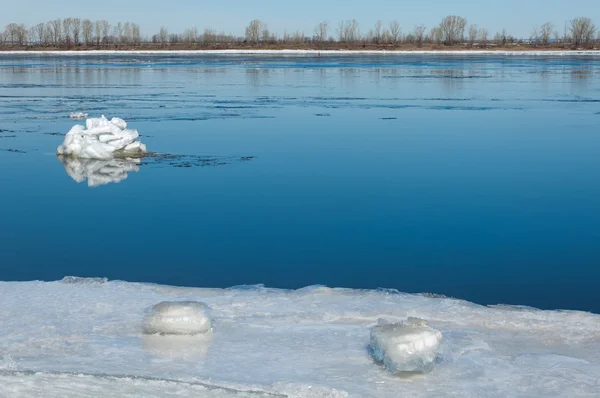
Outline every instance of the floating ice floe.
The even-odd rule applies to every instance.
[[[139,135],[137,130],[127,129],[127,123],[122,119],[114,117],[110,121],[103,116],[100,118],[88,118],[86,121],[86,126],[76,125],[66,134],[63,144],[57,148],[57,154],[61,155],[87,159],[111,159],[118,155],[129,155],[142,154],[146,152],[146,146],[138,140]]]
[[[68,175],[79,184],[87,179],[88,187],[95,187],[111,183],[117,183],[127,178],[129,172],[139,172],[140,159],[132,158],[117,158],[104,160],[79,158],[65,156],[59,155],[58,158],[65,168]]]
[[[378,361],[382,362],[387,369],[393,373],[408,372],[429,372],[433,367],[437,358],[442,338],[441,332],[426,325],[425,321],[410,317],[407,321],[399,323],[379,325],[372,328],[370,336],[370,346],[373,357]]]
[[[208,312],[208,308],[204,303],[193,301],[172,302],[166,301],[155,305],[147,310],[143,327],[145,333],[150,334],[194,335],[210,331],[212,326],[212,322]]]
[[[88,117],[88,115],[87,113],[79,112],[71,112],[70,114],[70,118],[73,119],[78,120],[83,119]]]

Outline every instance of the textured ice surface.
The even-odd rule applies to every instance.
[[[383,363],[387,369],[394,373],[403,372],[427,372],[432,370],[439,352],[442,336],[441,332],[430,327],[422,320],[412,318],[404,322],[374,326],[371,330],[370,345],[373,355],[376,360]]]
[[[130,172],[139,172],[140,159],[130,158],[116,158],[103,160],[99,159],[88,159],[59,155],[58,158],[65,168],[68,175],[79,184],[87,179],[88,186],[93,187],[111,183],[117,183],[127,178]]]
[[[111,159],[117,154],[137,154],[146,152],[146,147],[138,139],[139,135],[136,130],[127,129],[127,125],[125,121],[119,118],[112,118],[110,121],[103,116],[99,118],[90,118],[86,120],[86,126],[76,125],[66,134],[63,144],[57,148],[57,154],[60,155],[88,159]]]
[[[153,306],[146,311],[146,317],[144,320],[144,331],[149,334],[163,334],[186,335],[191,335],[208,332],[211,328],[211,319],[208,313],[208,308],[204,303],[193,301],[187,301],[173,302],[165,301]]]
[[[573,311],[547,311],[518,307],[486,307],[459,300],[385,291],[370,291],[313,287],[293,291],[252,287],[225,289],[184,288],[113,281],[68,278],[60,282],[0,282],[0,396],[175,396],[246,396],[251,395],[301,397],[469,397],[600,396],[600,315]],[[431,372],[404,378],[393,374],[375,362],[369,352],[370,330],[382,318],[390,322],[401,322],[411,317],[425,319],[430,327],[442,332],[444,338],[439,359]],[[201,301],[210,306],[214,329],[211,333],[193,336],[149,335],[143,332],[145,309],[163,301]]]

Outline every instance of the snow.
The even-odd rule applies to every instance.
[[[140,159],[119,158],[104,160],[78,158],[59,155],[58,158],[65,168],[68,175],[79,184],[87,179],[88,187],[95,187],[111,183],[117,183],[127,178],[129,172],[139,172]]]
[[[211,321],[206,304],[200,302],[192,301],[170,302],[166,301],[155,305],[147,310],[147,314],[144,323],[144,333],[154,334],[193,335],[210,331],[212,326]]]
[[[223,289],[190,288],[81,278],[52,282],[0,282],[0,396],[87,396],[187,396],[228,397],[261,396],[298,397],[465,397],[600,396],[600,315],[574,311],[545,311],[523,307],[500,306],[488,307],[449,298],[399,293],[387,290],[359,290],[312,287],[296,290],[280,290],[257,286]],[[373,359],[368,349],[373,327],[403,322],[412,317],[423,319],[429,327],[440,332],[443,338],[435,365],[430,372],[404,376],[391,373]],[[212,332],[198,335],[149,335],[144,330],[145,309],[163,302],[198,301],[210,307]]]
[[[400,323],[378,325],[372,328],[370,337],[371,341],[370,346],[373,356],[377,361],[382,362],[387,369],[393,373],[406,372],[427,372],[432,370],[438,355],[442,339],[441,332],[430,327],[422,320],[413,318]]]
[[[86,120],[86,126],[76,125],[66,134],[63,144],[57,148],[57,154],[61,155],[87,159],[111,159],[117,155],[127,155],[140,154],[146,152],[146,146],[138,140],[139,135],[136,130],[128,129],[125,121],[119,118],[113,118],[109,121],[103,114],[101,118],[90,118]]]
[[[273,50],[246,49],[242,50],[153,50],[102,50],[80,51],[4,51],[0,52],[0,58],[4,55],[18,55],[81,56],[108,55],[153,55],[162,54],[183,56],[188,55],[299,55],[420,55],[462,55],[466,56],[479,55],[522,56],[600,56],[600,50],[566,50],[558,50],[536,51],[526,50],[516,51],[494,50],[400,50],[396,51],[378,50],[319,50],[315,49],[303,50]]]
[[[73,119],[77,120],[84,119],[88,117],[88,115],[87,113],[79,112],[71,112],[70,114],[70,118]]]

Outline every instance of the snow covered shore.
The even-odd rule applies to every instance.
[[[261,286],[220,289],[189,288],[80,278],[68,278],[55,282],[0,282],[0,325],[0,396],[104,396],[108,395],[160,396],[193,395],[211,397],[275,396],[280,397],[413,397],[600,396],[600,315],[574,311],[545,311],[524,307],[502,306],[487,307],[455,299],[381,291],[309,287],[295,291],[265,288]],[[444,340],[439,340],[435,331],[424,329],[417,333],[440,356],[431,372],[404,377],[390,372],[372,358],[368,351],[372,326],[402,322],[411,317],[425,319],[429,327],[441,332]],[[202,301],[211,309],[212,333],[194,336],[147,335],[144,331],[145,309],[163,301]]]

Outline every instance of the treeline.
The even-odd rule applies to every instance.
[[[0,47],[40,47],[64,49],[121,47],[150,45],[164,47],[187,45],[191,47],[246,46],[258,47],[271,46],[298,46],[309,45],[323,48],[334,45],[363,46],[370,45],[392,47],[407,45],[419,47],[424,45],[447,46],[457,45],[477,47],[504,46],[518,44],[527,44],[533,46],[555,46],[589,48],[600,44],[600,33],[590,18],[580,17],[571,20],[559,31],[552,23],[547,22],[533,28],[530,37],[518,39],[508,33],[505,29],[492,35],[487,29],[468,23],[466,18],[451,15],[444,18],[436,27],[428,28],[423,25],[413,26],[405,32],[396,19],[385,25],[381,20],[363,32],[357,20],[341,21],[333,27],[328,21],[320,22],[308,36],[302,31],[284,32],[282,36],[271,32],[265,23],[257,19],[251,21],[245,29],[245,36],[234,36],[206,28],[201,32],[194,27],[179,33],[171,33],[164,27],[151,36],[142,36],[139,24],[128,22],[112,24],[106,20],[92,21],[88,19],[72,18],[57,19],[29,27],[22,24],[10,23],[0,34]]]

